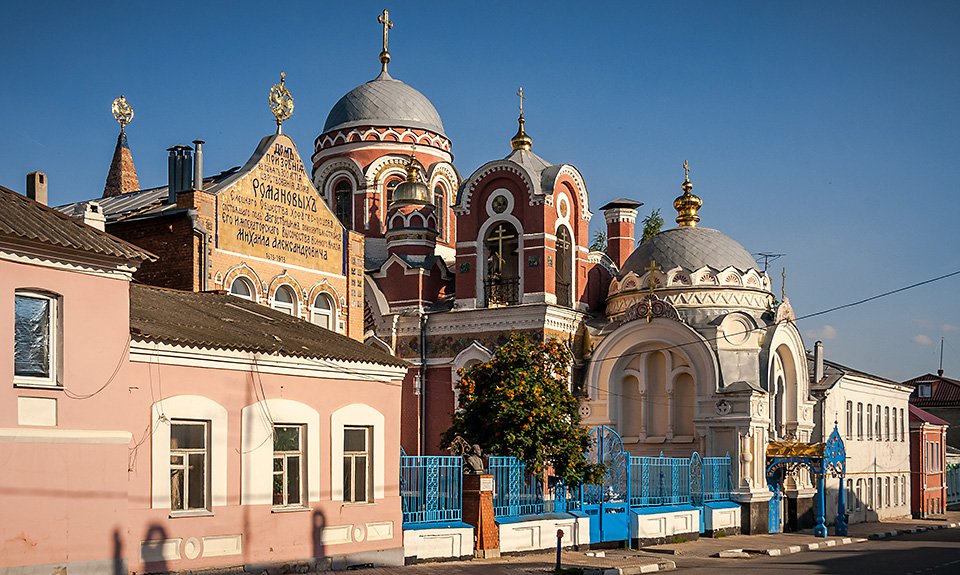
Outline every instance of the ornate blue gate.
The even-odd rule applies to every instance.
[[[593,463],[603,464],[606,468],[602,485],[583,485],[582,511],[588,515],[590,522],[590,543],[599,542],[626,541],[629,537],[630,480],[629,473],[629,453],[624,450],[621,438],[613,429],[605,426],[597,426],[590,430],[591,447],[587,459]]]

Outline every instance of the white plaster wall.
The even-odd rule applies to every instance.
[[[449,558],[472,557],[473,551],[474,531],[472,527],[465,527],[461,528],[450,528],[403,530],[404,557],[416,557],[420,559],[430,559]]]
[[[739,505],[738,506],[729,508],[715,509],[705,506],[703,512],[705,513],[704,524],[705,529],[711,531],[715,530],[737,528],[741,526],[741,509]]]
[[[693,509],[689,510],[650,514],[638,514],[631,511],[630,516],[630,538],[635,539],[646,539],[670,537],[675,535],[695,533],[699,533],[699,510]]]
[[[241,503],[245,505],[272,504],[273,486],[273,445],[272,436],[274,424],[305,425],[304,441],[306,445],[301,446],[306,455],[307,480],[307,498],[309,502],[320,501],[320,415],[315,409],[303,403],[286,399],[268,399],[245,407],[241,411],[242,462],[241,483]]]
[[[590,544],[590,539],[589,519],[585,517],[572,517],[568,519],[549,519],[499,524],[500,550],[503,553],[555,548],[557,540],[556,535],[558,529],[562,529],[565,533],[561,541],[563,547]]]

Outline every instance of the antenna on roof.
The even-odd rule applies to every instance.
[[[753,254],[755,260],[758,264],[762,262],[763,268],[762,272],[766,273],[769,267],[769,263],[778,259],[787,254],[779,253],[764,252],[761,252]]]

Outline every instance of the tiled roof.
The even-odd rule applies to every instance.
[[[949,426],[948,422],[910,403],[909,408],[909,416],[911,421],[918,421],[935,425]]]
[[[953,379],[929,373],[904,382],[905,385],[909,385],[915,388],[910,397],[910,403],[922,407],[941,407],[960,406],[960,381]],[[919,397],[916,387],[921,383],[931,383],[931,397],[927,398],[923,398]]]
[[[225,293],[189,292],[136,284],[132,284],[130,291],[130,330],[133,338],[182,345],[218,349],[224,349],[309,358],[369,363],[406,368],[406,362],[385,352],[282,312]]]
[[[9,189],[0,187],[0,236],[6,236],[23,241],[42,244],[132,261],[155,260],[156,256],[133,245],[90,226],[55,209],[48,207]]]
[[[661,232],[638,246],[624,264],[620,274],[625,275],[632,270],[639,276],[643,276],[652,259],[665,271],[678,266],[685,271],[692,272],[704,267],[708,267],[718,271],[730,266],[742,272],[758,268],[753,258],[739,243],[717,230],[703,227],[681,227]]]
[[[332,108],[327,118],[323,129],[324,133],[337,129],[362,126],[403,127],[425,129],[444,136],[444,130],[440,116],[430,101],[420,92],[384,72],[375,79],[356,87],[341,98]]]

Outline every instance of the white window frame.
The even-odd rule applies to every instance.
[[[288,314],[297,317],[299,313],[299,300],[296,289],[292,286],[288,284],[282,284],[274,291],[274,295],[271,301],[271,308]],[[286,302],[278,301],[276,296],[283,290],[286,291],[291,295],[292,302]]]
[[[171,513],[171,517],[190,515],[212,514],[216,509],[227,505],[227,412],[225,408],[208,397],[196,395],[178,395],[165,398],[154,403],[151,409],[153,428],[151,439],[151,508],[171,510],[170,458],[171,420],[202,420],[210,422],[209,435],[210,464],[208,468],[210,492],[209,511],[185,512]]]
[[[846,417],[845,421],[846,425],[845,434],[845,438],[849,440],[853,438],[853,402],[849,400],[846,403]]]
[[[14,374],[13,381],[14,385],[31,386],[58,387],[62,386],[62,339],[63,327],[61,309],[62,311],[62,299],[59,295],[43,291],[27,289],[16,289],[15,293],[14,310],[16,306],[16,300],[21,297],[46,301],[48,306],[47,310],[49,331],[47,335],[48,341],[47,376],[24,375],[16,373],[16,364],[14,355]],[[14,314],[13,330],[16,330],[16,319]]]
[[[335,332],[339,331],[337,328],[338,320],[337,305],[333,296],[325,292],[320,292],[311,303],[310,312],[311,310],[311,323]],[[323,308],[317,305],[317,301],[324,301],[331,307],[327,308]],[[326,325],[320,322],[321,318],[326,318]]]
[[[932,395],[932,384],[928,383],[919,383],[918,386],[918,398],[930,398]]]
[[[170,421],[171,429],[171,435],[175,426],[201,426],[204,443],[203,448],[174,448],[171,444],[170,451],[171,514],[191,513],[207,511],[211,511],[210,500],[210,421],[200,420],[174,419]],[[203,454],[203,469],[202,473],[203,495],[203,505],[199,507],[190,507],[189,503],[191,495],[190,490],[191,481],[189,460],[191,455]],[[180,500],[183,507],[175,508],[173,494],[173,470],[181,470],[182,487]],[[174,458],[181,458],[180,463],[174,463]]]
[[[863,418],[864,416],[863,403],[858,401],[857,406],[857,440],[864,440]]]
[[[351,425],[343,427],[344,440],[343,463],[344,474],[343,479],[343,503],[361,504],[373,502],[372,493],[372,447],[371,443],[372,429],[368,426],[356,426]],[[346,436],[347,432],[362,432],[364,439],[364,450],[348,451],[346,447]],[[354,471],[360,458],[364,459],[361,466],[365,467],[363,487],[363,497],[357,497],[358,487],[360,486],[356,481],[356,475]],[[347,488],[349,483],[349,491]]]
[[[867,436],[867,440],[873,440],[873,405],[868,403],[866,407],[866,420]]]
[[[257,302],[257,290],[254,283],[250,278],[241,275],[237,277],[231,282],[228,293],[233,296],[250,301]],[[244,285],[250,293],[248,297],[233,291],[233,287],[238,283]]]
[[[900,498],[900,485],[899,476],[893,476],[893,498],[894,506],[897,506],[901,505]]]
[[[371,427],[371,456],[372,497],[370,504],[385,497],[385,464],[387,445],[385,441],[385,419],[382,413],[369,405],[360,403],[353,403],[337,409],[330,416],[331,427],[330,480],[330,500],[344,502],[343,485],[343,451],[344,427]],[[389,449],[399,451],[399,445],[392,441]],[[397,457],[397,453],[391,453],[390,457]],[[391,476],[391,482],[396,480]]]
[[[304,424],[274,423],[273,428],[273,465],[272,469],[273,499],[272,503],[275,508],[302,508],[306,506],[308,500],[307,477],[306,429]],[[276,441],[278,428],[296,429],[298,441],[298,446],[296,450],[277,450]],[[289,490],[288,485],[293,472],[299,477],[299,501],[289,502],[288,497]],[[278,472],[281,479],[281,499],[278,503],[275,482]],[[289,461],[295,457],[299,459],[299,464],[293,466]],[[276,466],[279,459],[280,465],[279,472]]]

